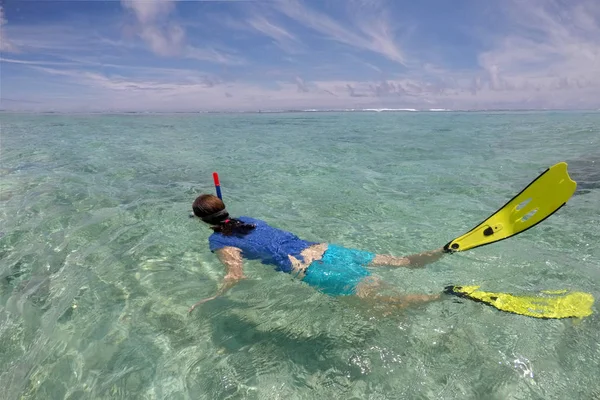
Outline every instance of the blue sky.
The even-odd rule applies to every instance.
[[[364,0],[172,1],[168,0],[62,1],[8,1],[1,4],[1,108],[10,110],[57,111],[167,111],[378,108],[455,109],[530,108],[600,108],[600,0],[453,0]]]

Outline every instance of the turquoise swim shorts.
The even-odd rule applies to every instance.
[[[327,294],[335,296],[340,295],[348,295],[355,294],[356,285],[364,278],[372,274],[365,268],[374,258],[375,254],[370,252],[352,249],[348,249],[337,245],[329,245],[321,260],[317,260],[312,262],[307,269],[303,281]]]

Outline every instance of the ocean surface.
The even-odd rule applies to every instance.
[[[600,112],[380,112],[140,115],[0,115],[0,387],[2,400],[23,399],[551,399],[600,399]],[[376,268],[373,272],[404,293],[437,293],[447,285],[481,285],[482,290],[526,294],[562,289],[590,292],[597,299],[592,316],[583,319],[545,320],[510,314],[473,301],[441,301],[383,316],[356,302],[331,297],[255,261],[245,263],[246,279],[223,296],[187,313],[192,303],[214,294],[225,271],[207,247],[208,227],[187,215],[197,194],[214,191],[212,171],[220,174],[223,196],[231,213],[259,218],[302,237],[386,254],[403,255],[438,248],[480,223],[552,164],[565,160],[579,189],[566,206],[538,226],[514,238],[463,253],[451,254],[421,270]]]

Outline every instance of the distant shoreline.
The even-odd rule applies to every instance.
[[[600,112],[600,109],[452,109],[420,109],[404,108],[400,109],[384,108],[366,108],[362,109],[299,109],[267,110],[224,110],[218,111],[214,110],[210,111],[132,111],[56,111],[0,110],[0,114],[22,114],[45,115],[169,115],[224,114],[280,114],[303,113],[484,113],[507,112],[512,113],[553,112]]]

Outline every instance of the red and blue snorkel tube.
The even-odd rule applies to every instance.
[[[213,172],[213,178],[215,186],[217,197],[222,200],[222,196],[221,191],[219,177],[217,172]]]
[[[222,200],[222,196],[221,191],[219,177],[217,172],[213,172],[213,178],[215,186],[217,197]],[[192,211],[189,215],[190,218],[194,218],[196,216],[195,215]]]

